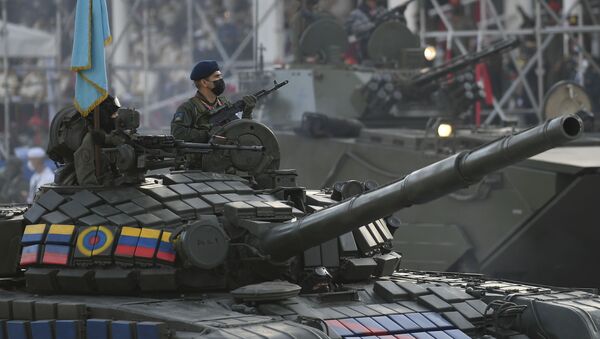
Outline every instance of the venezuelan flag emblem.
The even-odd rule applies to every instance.
[[[141,229],[132,227],[123,227],[116,246],[115,255],[123,257],[133,257],[135,252],[138,241],[141,231]]]
[[[161,230],[152,229],[146,228],[142,228],[135,252],[135,257],[145,259],[153,259],[158,245],[161,233]]]
[[[67,225],[51,224],[50,228],[46,237],[45,244],[51,244],[68,245],[72,243],[75,230],[75,225]]]
[[[21,255],[20,264],[20,266],[26,266],[33,265],[37,263],[39,258],[40,250],[41,245],[32,245],[23,247]]]
[[[156,256],[157,259],[168,263],[174,263],[176,258],[176,253],[173,244],[170,239],[172,233],[164,230],[161,236],[161,240],[159,244]]]
[[[47,228],[45,224],[35,224],[31,225],[26,225],[21,241],[22,245],[35,244],[40,244],[44,237],[46,229]]]
[[[70,252],[72,247],[63,245],[55,245],[51,244],[45,246],[42,261],[43,264],[60,265],[64,265],[64,266],[68,265]]]

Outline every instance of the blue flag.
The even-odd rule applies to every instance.
[[[108,96],[108,88],[105,59],[105,51],[104,47],[110,43],[112,39],[110,33],[107,8],[105,0],[77,0],[71,70],[76,71],[76,80],[74,104],[77,110],[85,117]]]

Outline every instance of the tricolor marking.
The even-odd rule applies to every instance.
[[[46,228],[46,224],[34,224],[30,225],[26,225],[21,241],[22,244],[38,244],[42,242]]]
[[[158,230],[146,228],[142,228],[138,242],[135,251],[135,257],[147,259],[152,259],[154,256],[156,251],[160,236],[162,230]]]
[[[163,231],[156,256],[157,259],[167,262],[171,263],[175,262],[176,257],[176,253],[173,245],[170,240],[171,232]]]
[[[43,264],[64,265],[64,266],[68,265],[70,250],[72,249],[68,246],[60,245],[54,245],[50,244],[45,246],[42,261]]]
[[[137,228],[129,227],[122,227],[121,231],[115,252],[115,255],[120,256],[130,257],[134,255],[141,229]]]
[[[46,238],[45,243],[50,244],[54,243],[55,244],[71,244],[71,243],[75,229],[75,225],[66,225],[52,224],[49,229],[48,234]]]

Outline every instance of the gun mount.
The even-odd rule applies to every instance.
[[[242,154],[246,152],[254,152],[261,153],[265,151],[265,147],[256,143],[257,139],[253,138],[252,143],[243,144],[245,139],[233,139],[216,136],[208,143],[197,143],[180,141],[169,135],[141,135],[137,133],[140,119],[139,112],[133,109],[120,109],[119,114],[115,123],[117,128],[114,134],[119,136],[123,143],[114,147],[102,148],[102,152],[114,171],[114,183],[118,185],[124,183],[139,183],[144,181],[144,176],[147,171],[167,168],[182,169],[199,165],[191,163],[194,161],[199,162],[198,155],[207,155],[215,153],[226,153],[230,159],[230,153]],[[235,167],[235,163],[224,161],[227,167]],[[227,158],[220,155],[219,159]]]
[[[361,118],[368,125],[380,123],[396,118],[402,118],[403,112],[413,105],[426,102],[435,102],[442,116],[455,117],[468,110],[475,101],[485,98],[483,91],[478,84],[472,71],[460,72],[490,57],[512,50],[519,45],[519,40],[514,38],[497,42],[478,52],[457,57],[441,65],[424,69],[417,73],[407,73],[400,70],[396,71],[390,70],[374,73],[371,78],[362,88],[360,92],[367,102]],[[444,78],[450,74],[456,74],[451,79]]]

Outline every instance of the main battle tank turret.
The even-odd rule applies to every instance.
[[[217,135],[231,145],[210,150],[209,167],[217,159],[230,160],[221,173],[183,167],[145,176],[143,182],[118,186],[46,186],[26,211],[13,207],[1,223],[0,247],[8,249],[0,266],[6,290],[0,291],[0,316],[10,331],[45,331],[61,338],[68,331],[95,333],[110,326],[112,334],[136,330],[138,338],[145,337],[146,330],[155,332],[147,338],[167,338],[171,334],[180,338],[248,336],[252,333],[274,338],[285,332],[301,338],[334,338],[373,334],[419,334],[431,325],[454,339],[494,332],[483,324],[468,328],[458,315],[438,313],[456,307],[437,302],[430,289],[454,302],[465,299],[480,309],[487,304],[480,300],[488,280],[480,276],[459,276],[429,275],[399,270],[401,255],[390,250],[392,237],[384,220],[396,210],[429,201],[480,180],[484,175],[579,137],[583,123],[575,116],[563,116],[531,129],[458,154],[414,172],[381,188],[351,180],[330,190],[307,190],[295,185],[295,172],[277,169],[278,148],[269,129],[251,120],[236,120],[223,127]],[[129,143],[134,152],[116,152],[129,160],[116,162],[138,164],[135,172],[128,166],[115,168],[138,177],[146,165],[158,159]],[[548,289],[520,286],[534,293],[551,293]],[[513,327],[523,333],[536,330],[526,324]],[[514,304],[511,312],[523,313],[525,308]],[[184,293],[175,299],[159,292]],[[565,307],[551,313],[565,318]],[[440,278],[459,285],[439,285]],[[577,324],[578,331],[588,331],[587,324]],[[43,302],[31,292],[45,294]],[[586,293],[578,298],[594,299]],[[112,297],[123,293],[130,297]]]

